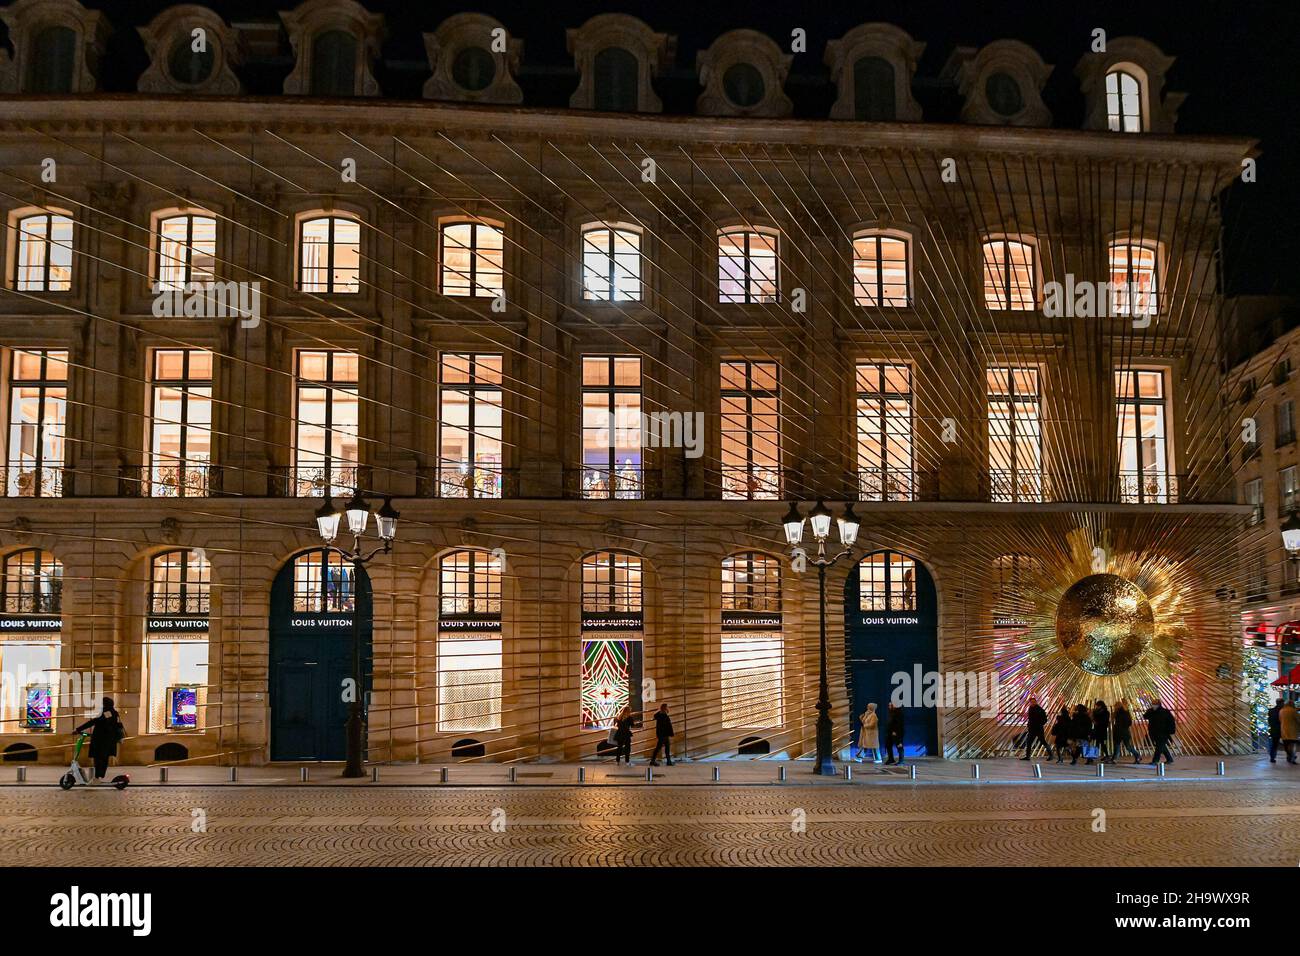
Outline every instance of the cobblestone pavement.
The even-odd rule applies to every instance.
[[[1176,787],[1130,784],[1035,787],[1020,785],[790,788],[777,785],[739,788],[672,787],[430,788],[388,787],[371,789],[207,786],[113,789],[0,788],[0,861],[5,865],[261,865],[731,865],[1119,865],[1296,865],[1300,858],[1300,791],[1291,783],[1179,782]],[[1094,832],[1099,810],[1104,812],[1105,832]]]

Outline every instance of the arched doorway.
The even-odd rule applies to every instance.
[[[938,671],[937,608],[936,590],[931,575],[922,563],[899,552],[881,551],[866,555],[848,575],[845,594],[846,682],[852,703],[849,716],[852,739],[856,742],[860,715],[874,702],[880,719],[880,737],[884,746],[888,704],[895,690],[894,674],[907,674],[907,681],[901,686],[914,689],[915,701],[919,704],[924,676]],[[911,694],[905,703],[905,749],[908,756],[938,755],[938,713],[935,707],[914,706]]]
[[[272,760],[343,760],[346,755],[346,724],[348,705],[344,698],[344,681],[352,675],[353,617],[356,613],[362,642],[363,703],[372,685],[372,607],[370,582],[363,568],[354,583],[352,565],[335,552],[316,549],[298,554],[281,568],[272,587],[269,627],[270,756]]]

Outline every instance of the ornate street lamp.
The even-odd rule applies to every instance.
[[[816,729],[817,750],[814,774],[835,776],[836,770],[832,756],[832,728],[827,670],[825,577],[827,568],[851,553],[858,535],[860,521],[849,504],[837,521],[841,549],[834,556],[827,557],[827,547],[833,515],[820,499],[807,517],[817,546],[817,558],[808,557],[801,547],[805,521],[796,504],[792,502],[783,522],[787,541],[791,548],[792,560],[801,556],[817,565],[819,584],[819,657],[820,667],[818,700],[816,706],[818,713]]]
[[[356,489],[345,505],[343,514],[336,510],[328,496],[315,514],[318,531],[327,551],[338,554],[351,563],[354,601],[352,629],[353,633],[352,677],[354,688],[346,725],[347,747],[346,763],[342,776],[346,778],[364,777],[363,758],[363,687],[361,627],[359,619],[359,583],[363,567],[377,555],[390,552],[395,539],[397,520],[401,515],[393,508],[390,497],[385,497],[383,505],[375,515],[380,544],[368,553],[363,550],[362,540],[370,515],[369,504]],[[339,530],[340,520],[345,514],[353,542],[350,550],[334,545]]]

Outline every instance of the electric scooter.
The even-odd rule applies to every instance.
[[[82,749],[89,735],[81,732],[68,770],[59,780],[59,786],[66,791],[79,783],[84,786],[91,784],[92,778],[91,773],[81,767],[78,761]],[[119,791],[124,789],[131,782],[128,774],[120,774],[113,777],[110,782]]]

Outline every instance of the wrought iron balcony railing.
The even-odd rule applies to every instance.
[[[210,462],[202,461],[189,461],[182,463],[155,464],[146,471],[146,487],[141,493],[151,497],[205,497],[212,494],[214,469]]]
[[[722,497],[726,499],[779,499],[782,493],[781,470],[777,467],[755,465],[751,466],[722,466],[721,471],[721,481]]]
[[[65,468],[61,465],[44,465],[39,468],[28,462],[10,462],[5,468],[4,484],[6,497],[61,497],[64,493],[64,476]]]
[[[334,497],[348,495],[357,489],[362,487],[360,466],[352,463],[335,462],[327,466],[293,467],[289,473],[289,495],[293,497],[318,497],[329,496]]]
[[[1177,503],[1179,494],[1179,481],[1176,475],[1150,471],[1139,472],[1123,471],[1119,473],[1119,493],[1121,503],[1150,503],[1164,504]]]
[[[895,468],[866,468],[858,470],[858,496],[861,501],[915,501],[918,496],[918,485],[917,476],[914,471]]]
[[[662,476],[659,470],[637,465],[624,465],[615,468],[592,466],[575,469],[566,469],[564,475],[564,491],[566,497],[587,500],[635,500],[654,499],[662,497]]]
[[[991,469],[989,475],[988,498],[994,502],[1045,502],[1045,479],[1042,471],[1002,469]]]

